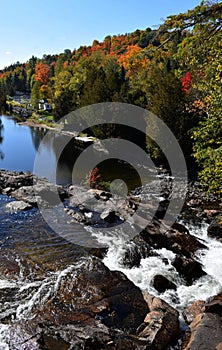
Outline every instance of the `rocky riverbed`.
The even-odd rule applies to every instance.
[[[32,174],[0,171],[0,191],[2,200],[0,263],[0,349],[60,349],[125,349],[193,349],[222,349],[222,287],[219,283],[208,293],[211,297],[206,300],[199,300],[194,294],[191,305],[184,302],[183,306],[176,308],[179,290],[178,281],[189,291],[198,282],[202,289],[210,275],[199,257],[210,249],[205,240],[189,232],[189,224],[194,222],[207,224],[208,238],[221,245],[222,235],[222,205],[215,197],[206,195],[197,183],[190,185],[188,191],[182,214],[178,221],[170,227],[162,220],[169,204],[169,193],[165,187],[157,210],[153,209],[151,200],[143,201],[142,209],[137,215],[137,209],[139,205],[140,191],[136,191],[122,200],[109,192],[93,189],[88,190],[74,185],[64,187],[56,186],[56,190],[62,203],[67,225],[77,224],[88,232],[94,233],[94,228],[112,229],[120,235],[120,226],[125,223],[128,234],[121,252],[120,270],[116,271],[110,266],[108,261],[113,249],[106,238],[101,246],[73,242],[53,233],[39,214],[37,203],[46,208],[57,205],[57,198],[50,196],[52,185],[43,180],[36,185]],[[148,259],[159,262],[163,268],[161,273],[155,273],[150,283],[154,293],[150,293],[148,288],[139,288],[122,272],[136,272]],[[163,299],[167,295],[171,295],[171,305]],[[118,237],[111,236],[110,240],[116,240],[118,245]],[[30,238],[38,234],[34,241]],[[161,255],[163,251],[167,252],[166,256]],[[141,231],[137,227],[144,227]]]

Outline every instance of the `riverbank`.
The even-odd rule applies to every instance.
[[[197,285],[211,284],[211,293],[218,291],[213,299],[198,301],[194,294],[191,300],[196,300],[192,306],[184,300],[188,297],[184,294],[179,312],[183,312],[188,331],[182,345],[177,344],[177,349],[197,349],[196,344],[206,344],[206,349],[214,349],[221,341],[222,337],[220,327],[222,314],[220,312],[221,297],[219,283],[214,290],[215,283],[205,270],[198,257],[198,251],[209,251],[205,241],[191,234],[185,225],[177,222],[171,228],[161,229],[161,222],[168,205],[167,198],[161,200],[155,216],[139,234],[126,238],[122,247],[119,245],[121,226],[125,221],[127,228],[143,225],[144,215],[151,212],[150,201],[143,203],[143,217],[137,214],[140,198],[136,192],[123,201],[110,193],[100,190],[90,190],[74,185],[57,187],[57,191],[64,208],[64,215],[69,226],[69,236],[61,235],[59,239],[59,246],[55,245],[56,233],[46,233],[45,242],[36,240],[35,246],[26,247],[27,243],[19,243],[19,238],[26,231],[30,240],[34,229],[41,237],[47,226],[39,215],[36,198],[47,209],[53,202],[47,203],[47,199],[52,187],[47,181],[41,180],[41,186],[32,185],[35,178],[31,173],[21,173],[0,171],[0,193],[6,198],[3,206],[4,218],[1,222],[1,237],[11,237],[1,245],[0,286],[1,305],[0,310],[0,343],[5,344],[10,337],[8,348],[12,349],[21,348],[26,344],[30,348],[55,350],[55,344],[62,350],[72,347],[90,349],[100,348],[109,349],[167,349],[169,344],[176,344],[181,335],[178,310],[162,299],[171,294],[174,305],[178,304],[181,283],[187,291]],[[183,211],[185,223],[204,222],[208,225],[208,236],[221,241],[221,203],[215,197],[206,195],[197,183],[189,187]],[[116,251],[116,260],[121,249],[121,260],[118,264],[120,270],[129,274],[143,268],[143,263],[154,260],[162,269],[162,273],[155,273],[151,281],[151,286],[141,290],[121,272],[113,271],[108,266],[110,257]],[[83,228],[92,233],[97,226],[110,229],[112,243],[104,239],[102,248],[85,245],[81,237]],[[79,225],[79,244],[70,241],[70,228]],[[16,224],[18,214],[20,225]],[[10,227],[10,223],[14,222],[14,228]],[[89,234],[85,243],[91,239]],[[118,236],[114,236],[117,228]],[[115,240],[119,248],[115,248]],[[149,293],[149,288],[155,292]],[[217,337],[211,337],[215,333]]]

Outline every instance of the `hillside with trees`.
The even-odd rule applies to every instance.
[[[195,159],[198,165],[200,179],[210,192],[222,197],[222,93],[221,89],[222,77],[222,3],[215,1],[204,1],[199,5],[186,13],[169,16],[165,22],[157,29],[153,30],[149,28],[121,35],[108,36],[101,42],[94,40],[91,46],[83,46],[72,51],[68,49],[57,55],[45,55],[40,59],[34,56],[30,58],[28,62],[22,64],[18,62],[0,71],[0,105],[5,107],[8,96],[12,96],[18,91],[31,94],[31,105],[37,110],[40,99],[47,99],[52,106],[54,118],[58,120],[69,112],[81,107],[100,102],[115,101],[130,103],[148,109],[160,117],[171,129],[180,143],[189,164],[193,164]],[[151,141],[147,139],[147,148],[153,158],[161,158],[161,153]]]

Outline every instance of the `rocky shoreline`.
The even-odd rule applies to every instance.
[[[139,289],[121,272],[109,270],[104,264],[102,259],[106,253],[106,249],[88,249],[76,246],[71,260],[64,256],[59,259],[40,263],[32,260],[29,256],[22,256],[13,249],[1,247],[0,282],[7,279],[9,285],[0,287],[0,323],[5,325],[10,339],[10,350],[21,349],[42,349],[56,350],[75,349],[146,350],[144,349],[164,350],[168,349],[199,350],[222,349],[222,293],[206,301],[197,301],[183,312],[187,327],[186,332],[181,334],[178,311],[161,299]],[[153,249],[162,248],[170,249],[175,255],[172,265],[188,286],[206,274],[196,256],[198,249],[208,249],[202,242],[190,234],[186,227],[177,222],[170,228],[162,229],[161,222],[168,205],[167,195],[159,206],[152,220],[141,233],[130,239],[131,245],[130,251],[126,249],[123,264],[131,268],[138,267],[142,258],[154,255]],[[123,221],[139,226],[145,217],[135,216],[139,199],[134,195],[128,196],[124,202],[118,204],[110,193],[100,190],[85,190],[74,185],[65,187],[57,186],[58,194],[71,221],[85,225],[109,225]],[[15,199],[5,205],[9,212],[28,211],[37,206],[36,195],[41,203],[47,207],[45,192],[50,191],[44,181],[39,185],[33,185],[33,175],[28,173],[20,173],[0,171],[0,193]],[[221,203],[215,197],[206,195],[197,183],[189,187],[184,209],[184,217],[188,220],[204,220],[209,224],[208,235],[222,242],[222,210]],[[175,290],[175,284],[162,275],[156,275],[152,285],[160,293],[166,290]],[[144,212],[150,211],[150,203],[144,203]],[[93,203],[94,212],[88,209],[88,203]],[[107,209],[103,210],[105,202]]]

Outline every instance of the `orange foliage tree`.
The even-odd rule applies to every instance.
[[[35,80],[40,82],[43,85],[48,85],[49,81],[50,69],[48,65],[44,63],[40,62],[35,67]]]

